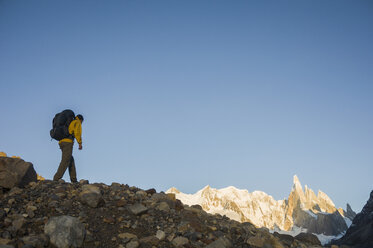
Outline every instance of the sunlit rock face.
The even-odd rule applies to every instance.
[[[166,192],[175,194],[176,198],[188,205],[199,205],[207,212],[216,214],[225,215],[230,218],[242,222],[250,222],[259,227],[265,227],[272,230],[277,229],[288,231],[296,227],[306,228],[308,232],[327,235],[337,235],[345,231],[348,227],[346,221],[351,222],[355,214],[350,207],[346,211],[342,210],[337,210],[332,200],[323,192],[319,190],[317,196],[313,190],[305,186],[304,190],[296,174],[293,179],[293,186],[288,198],[283,200],[275,200],[272,196],[260,191],[249,192],[245,190],[238,189],[232,186],[221,189],[215,189],[207,186],[194,194],[185,194],[174,188],[172,188]]]

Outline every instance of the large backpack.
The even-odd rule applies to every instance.
[[[75,115],[73,111],[68,109],[58,113],[57,113],[53,119],[53,127],[50,131],[50,137],[54,139],[59,141],[65,138],[71,137],[71,135],[69,132],[69,126],[71,122],[75,119]]]

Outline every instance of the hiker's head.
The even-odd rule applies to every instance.
[[[82,124],[84,120],[84,117],[80,114],[79,113],[76,117],[81,121]]]

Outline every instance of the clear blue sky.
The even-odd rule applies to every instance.
[[[316,191],[320,189],[328,194],[339,208],[348,202],[359,212],[372,191],[373,159],[373,1],[115,1],[56,1],[0,0],[0,88],[1,92],[0,151],[19,156],[32,163],[39,174],[51,180],[57,169],[61,154],[56,141],[51,141],[49,134],[54,114],[68,107],[84,115],[83,132],[83,150],[74,149],[78,178],[109,184],[114,181],[147,189],[153,187],[160,191],[174,186],[186,193],[193,193],[207,184],[218,189],[231,185],[251,191],[261,190],[279,199],[287,197],[291,188],[293,175],[297,174],[301,181]]]

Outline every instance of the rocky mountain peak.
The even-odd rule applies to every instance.
[[[370,217],[373,221],[373,189],[370,194],[370,197],[367,202],[364,206],[361,212],[361,214],[371,215],[370,216]]]
[[[357,214],[353,220],[351,225],[346,232],[346,234],[340,239],[333,243],[340,245],[344,245],[356,247],[373,247],[373,190],[370,194],[370,197],[360,213]],[[348,204],[347,208],[347,212],[352,211],[351,207]]]
[[[207,191],[211,190],[211,189],[210,185],[206,185],[202,190],[203,191]]]
[[[206,196],[211,195],[214,191],[214,189],[213,189],[208,185],[206,186],[201,190],[199,191],[201,196]]]
[[[303,191],[302,186],[298,177],[296,176],[298,175],[294,175],[293,178],[293,190],[300,191],[304,192]]]
[[[351,206],[347,203],[346,210],[345,212],[343,209],[338,209],[338,211],[340,211],[342,215],[346,217],[352,221],[356,216],[356,213],[352,210]]]
[[[297,176],[298,175],[294,175],[293,178],[293,183],[292,190],[288,198],[290,207],[290,209],[292,209],[298,206],[303,207],[305,200],[305,196],[302,185],[301,185],[300,181]],[[292,215],[292,210],[289,211],[291,212],[288,212],[289,215]]]
[[[333,213],[337,210],[336,209],[335,205],[331,199],[330,199],[328,195],[320,190],[319,189],[317,197],[318,201],[318,204],[322,212]]]
[[[348,202],[346,208],[347,212],[352,212],[350,211],[354,212],[353,211],[350,205],[349,204]]]
[[[169,189],[168,192],[169,193],[175,194],[179,194],[180,192],[177,188],[173,187]]]
[[[314,211],[315,213],[320,212],[333,213],[337,210],[333,202],[326,193],[318,189],[317,197],[313,190],[306,185],[304,191],[303,190],[302,185],[300,181],[296,175],[294,175],[293,179],[293,183],[292,192],[290,193],[289,200],[293,202],[291,203],[295,206],[299,205],[300,208]]]

